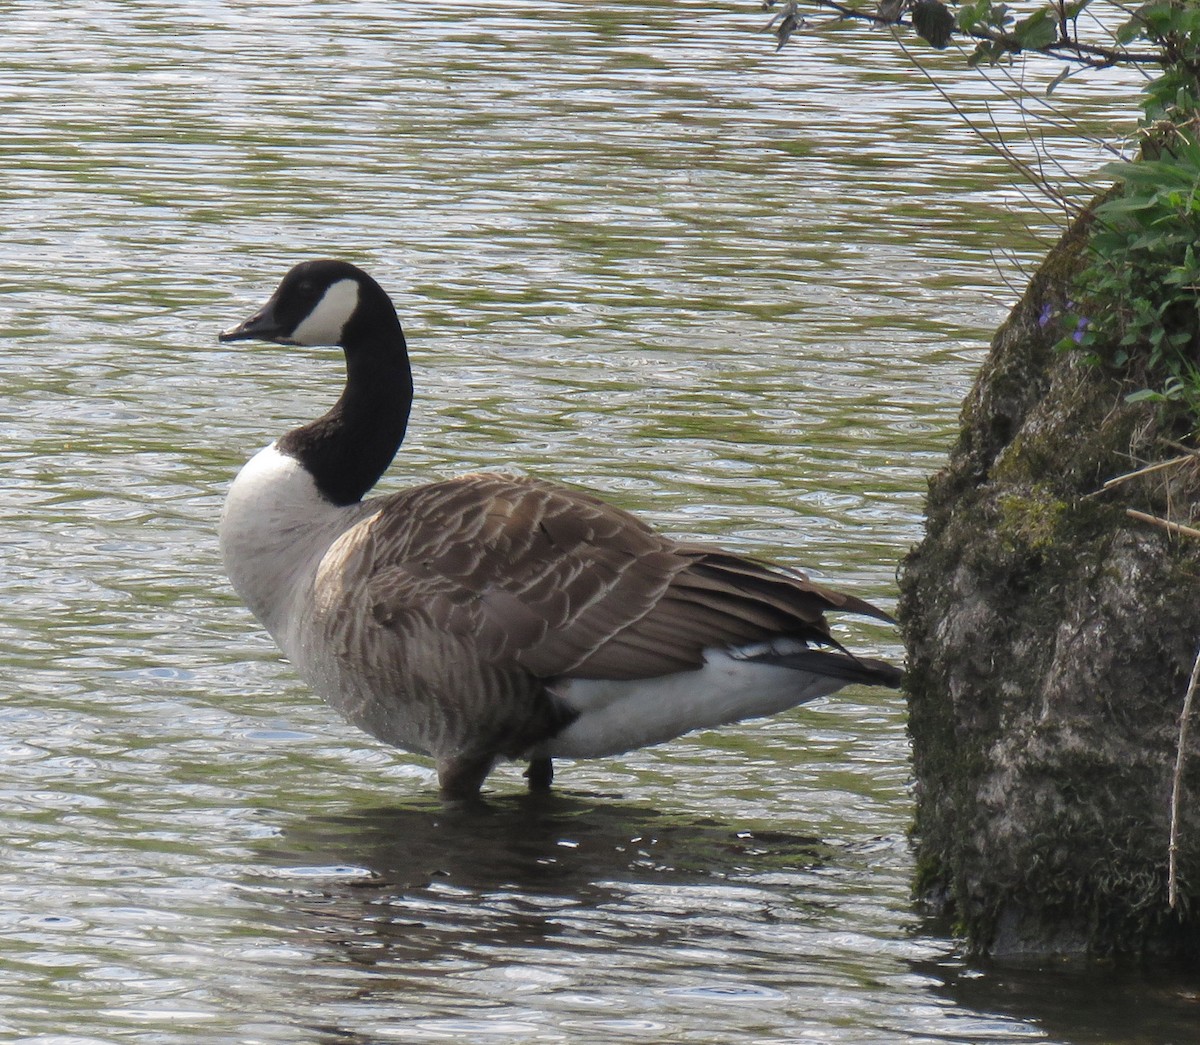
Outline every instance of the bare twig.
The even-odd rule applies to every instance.
[[[1116,476],[1105,481],[1102,486],[1102,490],[1108,490],[1129,480],[1192,461],[1196,459],[1189,454],[1153,464]]]
[[[1177,754],[1172,787],[1170,807],[1170,826],[1168,856],[1168,904],[1171,909],[1176,908],[1178,901],[1178,873],[1179,819],[1188,733],[1193,699],[1200,682],[1200,652],[1198,650],[1185,695],[1180,720]]]
[[[1200,458],[1200,449],[1184,445],[1184,444],[1169,440],[1165,440],[1166,445],[1178,450],[1195,458]]]
[[[1049,199],[1070,214],[1072,206],[1071,202],[1051,185],[1038,177],[1038,172],[1019,156],[1004,142],[990,109],[986,110],[993,127],[999,136],[995,139],[989,137],[972,119],[905,44],[892,26],[892,32],[895,42],[901,51],[956,114],[981,141],[990,148],[1031,184],[1035,186]],[[828,0],[819,0],[824,4]]]
[[[1069,132],[1075,139],[1085,141],[1107,151],[1118,159],[1123,158],[1122,152],[1110,143],[1088,131],[1082,123],[1051,104],[1046,97],[1036,95],[1003,64],[999,64],[992,69],[980,69],[986,80],[1002,94],[1017,105],[1021,112],[1060,131]],[[1012,83],[1012,89],[1005,89],[994,77],[994,73]],[[959,53],[966,57],[966,49],[958,46]],[[1079,178],[1071,178],[1082,183]]]
[[[1137,520],[1156,526],[1178,535],[1200,538],[1200,530],[1141,512],[1137,510],[1126,508],[1126,515]]]

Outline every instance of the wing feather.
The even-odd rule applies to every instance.
[[[370,568],[367,586],[374,620],[403,639],[431,626],[471,640],[478,655],[502,670],[519,670],[544,679],[559,677],[630,679],[656,676],[701,666],[705,647],[737,645],[784,634],[817,645],[834,645],[822,612],[834,608],[888,618],[869,603],[825,589],[799,574],[699,545],[679,544],[653,531],[637,518],[586,493],[525,477],[479,474],[414,488],[385,499],[380,512],[368,522]]]

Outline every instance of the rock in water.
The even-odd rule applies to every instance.
[[[910,723],[917,788],[916,835],[918,891],[954,916],[973,951],[997,954],[1131,954],[1175,957],[1200,954],[1200,743],[1200,723],[1194,723],[1185,784],[1179,858],[1181,903],[1172,911],[1167,904],[1169,809],[1182,699],[1200,638],[1200,539],[1171,534],[1128,517],[1126,507],[1187,522],[1200,498],[1200,462],[1160,470],[1093,496],[1107,479],[1174,453],[1162,441],[1187,439],[1196,423],[1180,410],[1123,399],[1133,387],[1078,353],[1055,350],[1067,330],[1057,318],[1071,311],[1069,281],[1085,257],[1086,225],[1081,221],[1052,251],[993,342],[989,357],[964,406],[961,435],[947,465],[929,484],[927,535],[902,566],[900,611],[909,655]]]

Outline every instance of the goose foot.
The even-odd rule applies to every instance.
[[[546,791],[550,790],[554,775],[552,758],[548,757],[530,759],[528,768],[523,775],[527,778],[529,791]]]
[[[448,800],[469,801],[478,799],[481,785],[493,767],[494,761],[491,757],[475,758],[462,757],[438,760],[437,769],[441,797]]]

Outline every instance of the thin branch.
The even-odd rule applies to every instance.
[[[990,70],[980,70],[991,85],[1018,107],[1023,114],[1027,114],[1057,130],[1068,132],[1074,137],[1092,144],[1121,160],[1123,153],[1109,142],[1089,132],[1079,120],[1073,118],[1051,105],[1045,97],[1035,95],[1003,65],[996,65],[996,70],[1013,84],[1013,90],[1007,90],[991,77]],[[1033,109],[1029,102],[1035,102],[1049,113]],[[1071,178],[1080,184],[1084,184],[1081,179]],[[959,52],[964,53],[960,45]]]
[[[957,115],[979,139],[995,152],[1030,183],[1038,188],[1045,196],[1064,210],[1068,215],[1083,210],[1040,178],[1036,172],[1003,142],[1002,133],[990,109],[985,110],[998,138],[994,140],[982,131],[967,113],[954,99],[906,45],[895,30],[895,23],[890,23],[895,42],[902,52]],[[823,3],[829,0],[818,0]]]
[[[977,28],[962,34],[978,41],[1000,46],[1008,53],[1035,53],[1096,68],[1106,68],[1118,65],[1165,65],[1168,59],[1160,52],[1138,52],[1083,43],[1064,37],[1044,46],[1026,50],[1014,39],[1005,34]],[[865,21],[878,25],[913,27],[911,20],[891,17],[853,7],[836,0],[803,0],[813,6],[834,11],[843,17]],[[773,0],[765,6],[773,6]]]
[[[1102,491],[1106,491],[1131,479],[1195,460],[1189,453],[1175,458],[1159,462],[1116,476],[1105,481],[1102,486]]]
[[[1027,270],[1021,258],[1014,250],[1002,249],[992,252],[991,260],[998,276],[1015,298],[1020,298],[1025,291],[1033,274]],[[1016,270],[1021,276],[1023,283],[1019,285],[1013,281],[998,260],[997,254],[1003,256]],[[1042,242],[1033,232],[1029,225],[1025,222],[1025,230],[1035,241],[1048,248],[1050,244]]]
[[[1080,13],[1076,20],[1080,17],[1086,18],[1093,28],[1113,41],[1118,47],[1122,47],[1117,38],[1117,29],[1102,19],[1089,4]],[[1126,4],[1118,0],[1107,0],[1107,5],[1124,14],[1128,20],[1137,19],[1145,26],[1140,10],[1142,3]],[[1153,74],[1143,65],[1133,66],[1145,79],[1150,79]]]
[[[1170,827],[1168,853],[1168,906],[1175,910],[1178,902],[1178,863],[1180,810],[1189,726],[1194,696],[1200,683],[1200,650],[1194,662],[1181,713],[1176,761],[1173,779],[1170,806]]]
[[[1126,508],[1126,515],[1137,520],[1156,526],[1177,535],[1200,538],[1200,530],[1141,512],[1137,510]]]
[[[1200,458],[1200,449],[1187,446],[1181,443],[1170,440],[1163,440],[1167,445],[1195,458]]]
[[[998,145],[993,145],[1018,172],[1023,174],[1045,197],[1060,208],[1068,221],[1082,213],[1085,207],[1074,202],[1045,177],[1041,152],[1035,148],[1035,153],[1037,165],[1036,169],[1028,162],[1018,158],[1016,154],[1004,141],[1004,133],[990,104],[984,102],[984,108],[995,135],[995,141]],[[1050,218],[1032,198],[1025,196],[1028,202],[1034,205],[1045,218]],[[989,81],[993,87],[997,86],[994,81]],[[1020,109],[1020,102],[1016,102]]]

